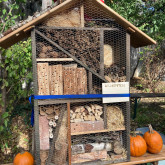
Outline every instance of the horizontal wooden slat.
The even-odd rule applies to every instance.
[[[63,62],[70,61],[75,61],[71,58],[37,58],[36,61],[39,62],[62,62],[65,61]]]
[[[102,101],[102,99],[48,99],[46,100],[38,100],[38,105],[47,105],[58,104],[71,102],[72,103],[87,102],[91,102]]]
[[[91,131],[81,132],[71,133],[71,135],[78,135],[89,134],[102,133],[107,132],[111,132],[107,129],[105,129],[103,130]],[[124,128],[122,128],[117,130],[115,131],[122,131],[126,129]]]
[[[101,31],[99,30],[108,31],[119,31],[119,29],[117,28],[104,28],[90,27],[52,27],[43,26],[39,27],[39,28],[43,29],[41,28],[46,29],[56,29],[54,30],[60,29],[69,30],[67,29],[81,30],[88,30],[91,31],[89,30],[94,31],[92,30]]]
[[[130,165],[141,164],[145,163],[158,161],[161,160],[165,160],[165,146],[164,146],[161,152],[157,154],[153,154],[147,153],[142,156],[138,157],[131,157],[131,161],[129,162],[122,163],[112,164],[115,165]]]

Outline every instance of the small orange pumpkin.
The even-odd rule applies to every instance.
[[[149,131],[146,132],[143,137],[144,137],[145,140],[147,144],[147,148],[148,152],[152,153],[156,154],[154,153],[159,153],[162,149],[163,145],[163,141],[160,135],[156,130],[155,132],[150,124],[149,126]]]
[[[147,146],[145,140],[140,135],[136,135],[134,136],[130,136],[130,150],[131,156],[137,157],[141,156],[145,154],[147,150]]]
[[[34,159],[32,155],[28,152],[20,152],[22,153],[18,153],[15,157],[14,160],[13,164],[14,162],[14,165],[34,165]]]

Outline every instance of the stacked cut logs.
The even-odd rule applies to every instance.
[[[73,123],[87,121],[98,121],[103,120],[101,116],[103,113],[103,107],[97,104],[92,104],[88,105],[80,106],[75,106],[71,109],[70,114],[72,124]]]
[[[42,116],[46,116],[47,120],[48,118],[49,124],[49,138],[51,138],[52,140],[53,136],[53,129],[56,127],[59,116],[60,110],[59,111],[60,107],[61,106],[41,106],[40,109],[40,115]]]

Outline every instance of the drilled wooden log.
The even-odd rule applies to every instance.
[[[49,75],[50,81],[49,79],[50,83],[50,94],[53,95],[63,95],[63,70],[62,65],[52,65],[50,66],[49,67]]]
[[[64,85],[64,94],[77,94],[77,64],[73,64],[75,65],[63,65],[63,69]]]
[[[41,95],[48,95],[50,94],[49,87],[49,70],[48,63],[37,63],[38,83],[38,94]]]
[[[77,94],[87,94],[87,74],[85,68],[77,68]]]

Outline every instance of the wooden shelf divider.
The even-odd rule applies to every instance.
[[[39,62],[64,62],[75,61],[71,58],[37,58],[36,61]]]
[[[103,100],[99,98],[94,98],[92,99],[50,99],[42,100],[38,100],[38,105],[48,105],[57,104],[68,103],[68,102],[72,103],[87,102],[92,102],[90,101],[94,102],[101,101]]]
[[[90,134],[99,133],[111,132],[111,130],[107,129],[102,130],[90,131],[85,132],[81,132],[71,133],[71,136],[76,135]],[[125,129],[126,128],[123,128],[119,129],[114,131],[124,131]]]

